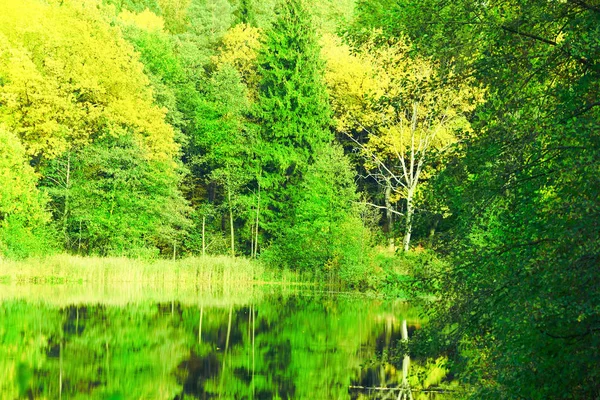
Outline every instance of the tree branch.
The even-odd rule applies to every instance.
[[[369,155],[378,166],[381,171],[383,169],[397,184],[401,186],[406,187],[405,183],[401,179],[386,166],[384,162],[379,159],[374,153],[365,146],[359,142],[347,132],[342,132],[358,145],[361,149],[369,154]]]
[[[553,46],[557,46],[558,44],[554,41],[529,33],[523,32],[513,28],[511,28],[505,25],[501,25],[500,27],[504,30],[522,36],[539,41],[540,41]]]
[[[568,0],[569,3],[574,4],[582,8],[592,11],[599,12],[600,14],[600,7],[588,4],[581,0]]]
[[[565,48],[563,47],[559,47],[557,42],[532,34],[524,32],[518,30],[505,25],[500,25],[500,28],[508,32],[514,33],[518,35],[522,36],[548,44],[559,48],[561,52],[562,52],[568,56],[575,59],[579,62],[587,66],[590,64],[589,60],[584,57],[579,57],[574,55]]]
[[[598,101],[590,104],[582,108],[575,113],[572,117],[577,117],[589,111],[595,107],[600,106],[600,101]]]
[[[404,216],[404,214],[397,211],[393,209],[383,206],[377,205],[373,203],[365,202],[357,202],[359,203],[368,205],[372,207],[380,209],[384,209],[391,212],[392,213],[400,216]]]

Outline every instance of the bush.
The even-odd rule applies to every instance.
[[[34,256],[39,256],[51,254],[57,251],[57,242],[55,232],[48,226],[41,226],[33,227],[27,226],[27,222],[15,216],[9,216],[0,226],[0,254],[9,259],[19,260]]]

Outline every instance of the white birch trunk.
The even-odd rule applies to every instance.
[[[413,205],[414,189],[409,189],[407,196],[407,204],[405,220],[406,221],[405,226],[405,233],[403,243],[404,252],[409,251],[410,246],[410,242],[412,230],[412,226],[414,213],[414,203]]]

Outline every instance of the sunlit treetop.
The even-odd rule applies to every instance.
[[[230,29],[223,37],[219,54],[213,58],[213,62],[218,66],[228,64],[235,68],[239,73],[243,81],[255,92],[258,84],[257,65],[257,60],[258,52],[261,47],[262,30],[242,23]]]
[[[130,12],[132,11],[124,10],[118,15],[120,19],[127,24],[136,26],[137,27],[152,32],[156,31],[160,32],[164,30],[164,26],[165,24],[163,19],[147,9],[140,13]]]
[[[420,129],[440,129],[437,139],[446,142],[451,130],[470,129],[464,115],[471,111],[482,99],[482,91],[473,85],[472,81],[465,81],[451,86],[441,79],[435,62],[428,59],[411,55],[409,41],[404,38],[380,41],[377,30],[356,49],[341,43],[341,39],[325,35],[323,41],[323,55],[327,62],[325,76],[335,114],[336,128],[340,131],[361,131],[371,133],[380,133],[380,137],[387,136],[386,142],[392,139],[399,140],[405,139],[410,131],[410,114],[416,104],[419,117],[417,123]]]
[[[9,0],[2,3],[0,15],[0,79],[3,84],[0,88],[0,120],[6,123],[21,139],[28,153],[33,156],[55,157],[73,146],[82,146],[104,135],[119,136],[127,132],[132,133],[149,158],[170,159],[177,149],[173,141],[173,129],[164,122],[165,111],[152,105],[152,92],[137,55],[131,46],[122,39],[119,29],[108,24],[108,11],[95,1],[73,1],[62,5],[48,4],[32,0]]]

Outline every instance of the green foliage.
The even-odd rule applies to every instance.
[[[197,104],[194,124],[196,128],[190,136],[186,154],[191,171],[191,177],[198,186],[209,192],[207,196],[198,196],[193,200],[197,206],[206,209],[197,219],[197,229],[201,218],[207,217],[211,219],[219,215],[224,215],[237,221],[236,226],[245,222],[246,200],[246,186],[252,177],[252,166],[250,162],[253,146],[253,137],[247,128],[244,116],[249,107],[247,90],[238,72],[229,65],[225,64],[218,69],[207,82],[203,99]],[[209,213],[207,207],[212,208]]]
[[[158,0],[103,0],[104,4],[113,5],[119,13],[120,11],[126,10],[138,13],[140,13],[147,9],[160,16],[160,8]]]
[[[193,35],[197,43],[205,47],[216,44],[233,24],[234,20],[233,9],[230,3],[226,0],[192,0],[187,12],[189,23],[189,27],[185,35]]]
[[[192,134],[195,128],[194,121],[195,109],[200,99],[200,95],[196,89],[197,83],[184,67],[182,57],[178,52],[176,40],[171,36],[159,30],[150,30],[124,21],[124,37],[131,42],[139,53],[144,66],[153,88],[153,96],[156,103],[167,110],[165,119],[175,130],[175,140],[182,145],[186,145],[188,136]]]
[[[292,224],[284,230],[281,239],[277,240],[272,247],[261,255],[268,263],[281,265],[287,268],[325,273],[340,277],[349,283],[360,280],[360,274],[354,274],[367,264],[366,255],[370,242],[370,232],[363,225],[359,217],[357,202],[358,198],[353,180],[353,174],[341,148],[327,146],[315,154],[315,163],[309,166],[301,185]]]
[[[255,119],[261,130],[257,151],[262,170],[259,180],[265,193],[267,209],[263,223],[266,232],[272,237],[280,235],[285,228],[293,222],[294,211],[302,178],[317,151],[333,139],[329,131],[330,115],[326,93],[322,80],[322,72],[317,41],[311,25],[310,17],[300,0],[286,0],[281,3],[277,10],[277,18],[272,27],[266,34],[266,43],[259,57],[259,73],[261,77],[257,106],[255,112]]]
[[[48,198],[44,193],[40,192],[36,186],[38,178],[33,169],[27,163],[27,159],[24,148],[17,137],[11,131],[0,125],[0,175],[0,255],[12,258],[22,258],[32,255],[40,255],[52,250],[53,244],[52,232],[49,226],[50,215],[46,209]]]
[[[131,137],[122,136],[118,138],[107,138],[87,147],[79,153],[73,155],[72,166],[72,181],[69,187],[70,203],[68,207],[66,219],[68,234],[68,247],[79,252],[118,255],[136,255],[172,247],[174,242],[181,240],[181,236],[188,225],[186,204],[177,189],[177,184],[180,177],[169,164],[145,159],[140,147]]]
[[[479,106],[472,117],[474,133],[463,138],[436,189],[447,200],[449,229],[439,247],[449,258],[449,268],[428,281],[422,280],[439,299],[431,305],[432,325],[425,342],[447,350],[455,369],[464,381],[473,384],[477,398],[597,398],[599,375],[596,367],[600,340],[600,297],[597,269],[600,252],[597,221],[600,214],[599,194],[600,114],[598,109],[600,40],[600,13],[591,2],[549,2],[535,0],[503,2],[501,6],[490,7],[485,3],[462,1],[445,4],[435,1],[401,2],[394,19],[396,28],[404,30],[415,39],[414,50],[432,54],[454,73],[447,77],[460,80],[465,75],[476,76],[487,89],[486,102]],[[421,35],[426,25],[428,34]]]
[[[269,29],[275,17],[275,9],[278,2],[277,0],[229,0],[235,10],[236,22],[245,24],[262,29]]]

